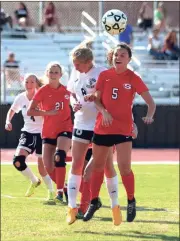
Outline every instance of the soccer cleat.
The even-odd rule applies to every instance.
[[[93,199],[89,205],[88,209],[84,215],[83,220],[83,221],[87,221],[91,219],[96,211],[102,206],[102,204],[100,198],[96,198],[94,199]]]
[[[33,195],[35,190],[35,188],[36,188],[41,184],[41,180],[39,178],[37,183],[31,183],[31,184],[27,191],[25,195],[25,197],[29,197]]]
[[[78,212],[78,209],[76,208],[72,208],[68,207],[68,211],[66,220],[69,225],[75,222],[76,220],[76,216]]]
[[[45,205],[56,205],[55,199],[54,196],[54,191],[49,191],[48,189],[48,196],[46,200],[44,202]]]
[[[55,196],[55,200],[56,204],[62,204],[60,205],[64,204],[62,205],[66,204],[63,202],[63,193],[62,192],[58,192],[56,198]]]
[[[77,219],[83,219],[84,215],[84,213],[79,209],[78,208],[78,212],[76,216]]]
[[[127,222],[132,222],[136,216],[136,202],[135,198],[132,200],[128,200],[127,211]]]
[[[117,205],[112,208],[113,223],[116,227],[117,226],[121,224],[122,220],[122,216],[121,212],[120,207],[121,206]]]

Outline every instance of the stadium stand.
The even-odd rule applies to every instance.
[[[69,60],[69,52],[81,42],[85,39],[83,33],[68,33],[64,34],[50,33],[37,33],[32,32],[28,33],[24,33],[27,38],[17,38],[7,37],[6,32],[2,38],[1,45],[1,66],[4,61],[9,51],[15,52],[17,60],[20,60],[21,73],[22,77],[27,72],[34,72],[39,76],[43,76],[46,65],[51,61],[59,61],[66,69],[69,73],[72,66]],[[147,49],[148,42],[147,38],[140,39],[140,33],[135,32],[134,36],[133,55],[137,61],[132,61],[131,65],[142,77],[147,84],[153,97],[155,97],[159,103],[161,100],[166,103],[178,103],[179,93],[179,61],[155,60],[148,54]],[[108,65],[105,61],[106,57],[106,50],[101,43],[107,39],[105,36],[98,36],[92,45],[95,56],[95,63],[102,65]],[[11,101],[13,97],[6,97],[6,101]],[[141,102],[141,101],[137,96],[135,100]]]

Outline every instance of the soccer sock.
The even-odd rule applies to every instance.
[[[26,168],[26,169],[21,172],[24,176],[31,180],[32,183],[37,183],[39,179],[36,177],[29,167]]]
[[[72,157],[70,156],[66,156],[66,162],[71,162],[72,161]]]
[[[111,202],[111,208],[112,208],[117,205],[119,205],[118,196],[118,179],[117,175],[111,178],[107,178],[107,177],[105,178],[106,182],[106,187],[107,187]]]
[[[81,182],[82,188],[80,203],[80,209],[84,214],[87,210],[88,206],[90,202],[90,181],[86,182],[83,181]],[[82,184],[83,182],[83,186]]]
[[[48,173],[51,179],[56,183],[56,169],[55,167],[52,173]]]
[[[46,186],[49,191],[54,191],[53,184],[51,179],[49,175],[47,173],[47,175],[42,177],[43,180]]]
[[[101,186],[103,182],[104,176],[104,171],[98,172],[93,171],[91,178],[90,186],[91,194],[91,200],[92,200],[99,197],[99,194]]]
[[[71,173],[71,170],[70,170],[68,178],[68,206],[70,206],[72,208],[76,208],[76,201],[80,186],[81,180],[81,175],[75,175]]]
[[[57,190],[62,190],[63,193],[64,184],[65,182],[66,168],[64,167],[57,167],[55,168],[56,170],[56,180]]]
[[[121,174],[123,184],[126,190],[127,195],[128,199],[128,200],[132,200],[134,197],[135,188],[135,184],[134,175],[132,171],[131,171],[129,175],[125,176],[124,175],[122,176]]]

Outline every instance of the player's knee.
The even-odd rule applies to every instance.
[[[92,155],[92,148],[89,148],[86,154],[85,159],[85,160],[89,161],[91,159]]]
[[[13,164],[15,168],[19,171],[24,171],[27,167],[26,163],[25,162],[26,157],[24,156],[14,156],[13,160]]]
[[[65,163],[66,157],[66,152],[63,150],[57,150],[54,155],[55,163],[55,167],[65,167],[66,165],[66,161]]]

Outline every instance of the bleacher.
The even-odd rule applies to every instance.
[[[81,42],[85,39],[83,33],[69,33],[65,34],[51,33],[31,33],[25,38],[20,39],[3,37],[1,41],[1,67],[7,57],[8,52],[12,51],[16,54],[16,59],[20,61],[21,71],[22,77],[26,72],[31,72],[35,73],[39,76],[43,76],[46,65],[51,61],[59,61],[66,69],[69,73],[72,66],[69,57],[69,52]],[[142,78],[148,86],[152,95],[158,102],[162,101],[165,103],[179,103],[179,61],[155,61],[148,55],[147,48],[147,38],[140,39],[139,33],[134,33],[134,42],[133,55],[137,61],[132,61],[131,65],[142,77]],[[93,50],[95,57],[95,63],[102,65],[108,65],[105,61],[106,57],[106,50],[101,43],[107,39],[105,36],[98,36],[93,43]],[[141,103],[142,100],[138,97],[135,100]]]

